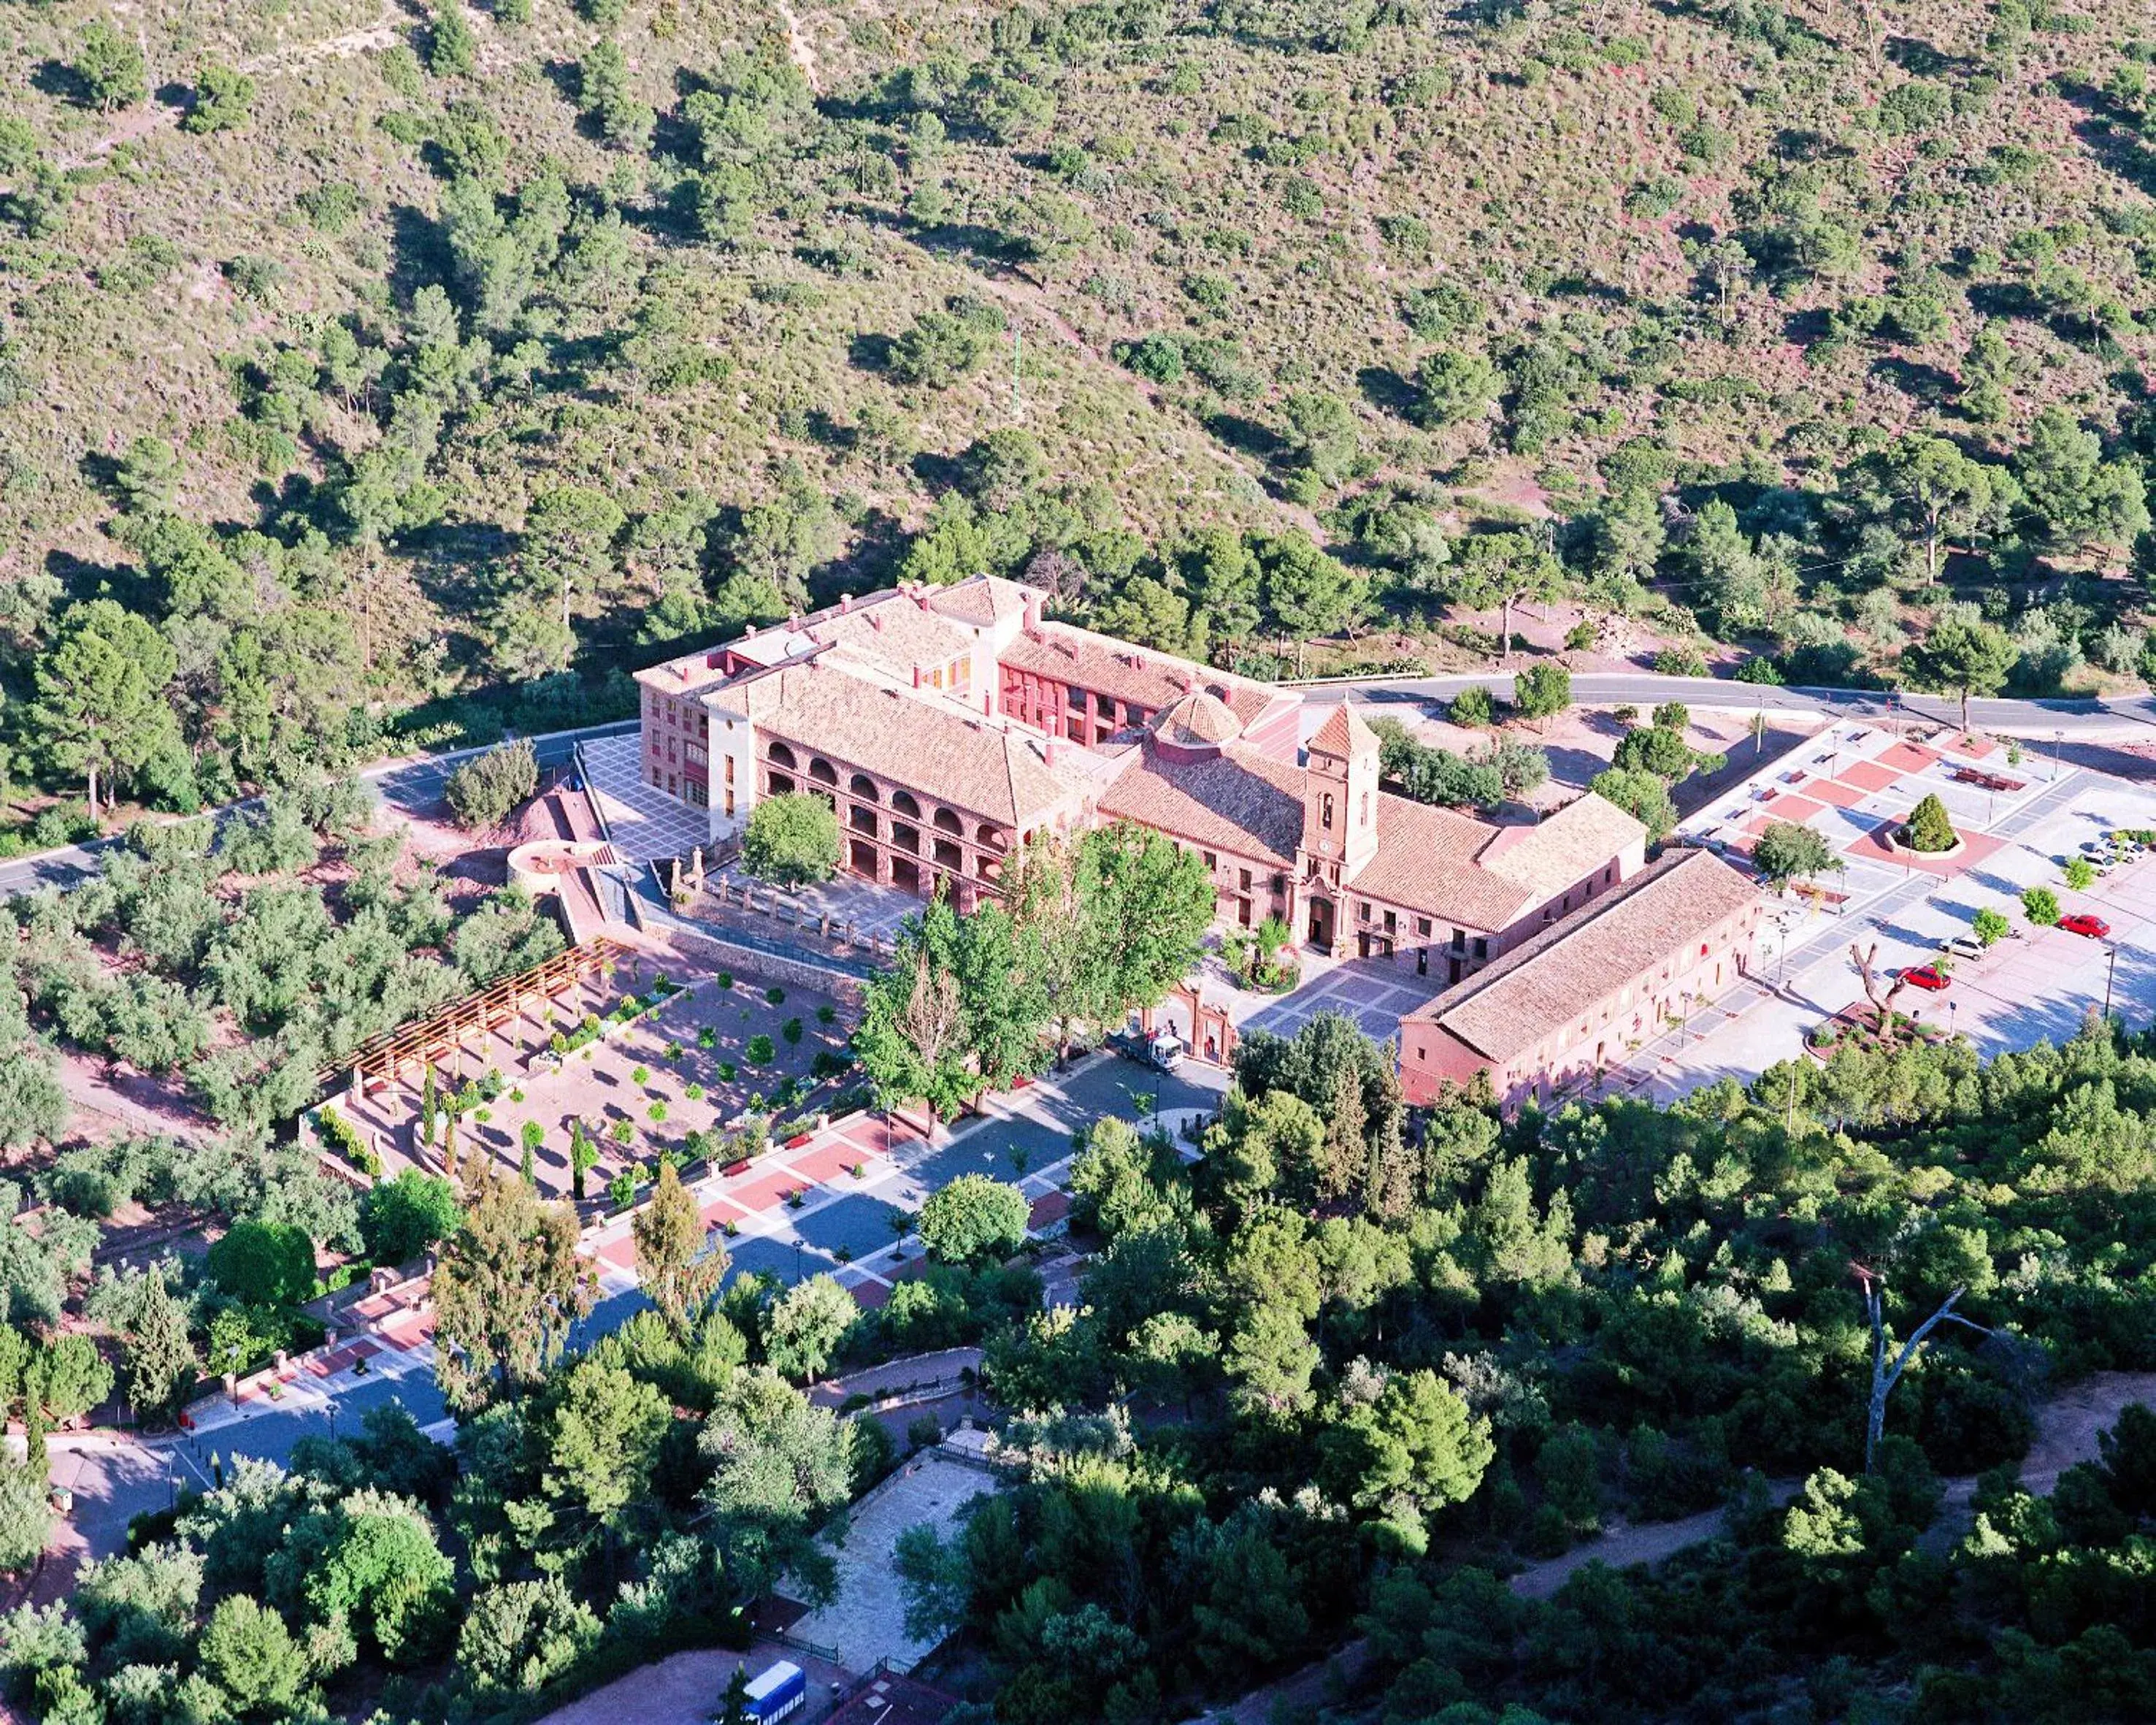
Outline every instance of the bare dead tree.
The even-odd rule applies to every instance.
[[[1878,950],[1876,940],[1867,950],[1851,944],[1851,955],[1859,971],[1864,993],[1876,1017],[1876,1031],[1881,1048],[1891,1047],[1894,1039],[1892,1003],[1907,986],[1907,975],[1896,978],[1882,994],[1873,968]]]
[[[1940,1306],[1913,1331],[1889,1364],[1887,1357],[1888,1339],[1883,1318],[1884,1274],[1855,1263],[1851,1267],[1860,1284],[1873,1338],[1872,1379],[1867,1414],[1864,1472],[1872,1473],[1889,1395],[1932,1332],[1943,1321],[1953,1321],[1989,1337],[1996,1332],[1958,1315],[1953,1309],[1966,1288],[1956,1285]]]
[[[924,1067],[932,1072],[940,1066],[946,1054],[958,1043],[963,1029],[963,1012],[957,979],[948,972],[932,970],[925,952],[917,958],[914,983],[905,1006],[896,1018],[896,1028],[917,1053]]]

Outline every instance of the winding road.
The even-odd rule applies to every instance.
[[[1906,714],[1930,722],[1959,724],[1962,708],[1957,698],[1835,687],[1770,686],[1707,677],[1672,677],[1645,672],[1580,672],[1572,677],[1573,703],[1589,707],[1631,703],[1644,709],[1672,699],[1697,708],[1752,712],[1815,712],[1843,717],[1885,718]],[[1969,704],[1969,722],[1982,731],[2038,739],[2054,738],[2076,741],[2144,739],[2156,743],[2156,696],[2107,699],[1973,699]],[[1375,706],[1393,703],[1425,704],[1449,701],[1469,687],[1481,685],[1499,694],[1510,694],[1513,672],[1497,671],[1440,677],[1363,677],[1290,682],[1321,706],[1349,699]]]

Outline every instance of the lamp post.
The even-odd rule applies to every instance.
[[[2052,779],[2055,783],[2060,775],[2062,766],[2063,729],[2055,729],[2054,737],[2055,743],[2054,770]]]
[[[2107,946],[2107,963],[2104,1016],[2107,1022],[2111,1015],[2113,983],[2118,950],[2117,943],[2111,943]]]

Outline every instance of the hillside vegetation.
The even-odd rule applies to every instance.
[[[1930,4],[1264,5],[831,8],[510,0],[482,8],[178,1],[126,10],[65,1],[3,11],[0,552],[18,780],[177,806],[372,748],[384,718],[420,740],[623,710],[623,667],[890,577],[1028,570],[1101,627],[1265,669],[1312,661],[1298,646],[1389,626],[1423,657],[1496,645],[1461,622],[1509,599],[1580,605],[1573,648],[1621,650],[1640,619],[1685,662],[1738,643],[1771,675],[2047,689],[2138,672],[2138,584],[2124,579],[2147,525],[2145,383],[2156,167],[2135,7]]]

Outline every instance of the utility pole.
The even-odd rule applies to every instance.
[[[2107,945],[2107,965],[2104,1015],[2107,1023],[2111,1016],[2113,983],[2118,949],[2117,943]]]

